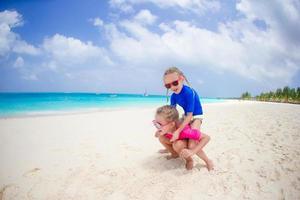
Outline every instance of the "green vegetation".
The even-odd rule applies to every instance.
[[[242,94],[241,99],[248,100],[252,99],[251,98],[251,94],[248,92],[246,92]]]
[[[277,102],[290,103],[295,103],[300,104],[300,87],[296,88],[290,88],[287,86],[282,89],[280,88],[275,91],[265,92],[267,93],[262,93],[254,98],[255,99],[261,101]],[[247,99],[247,100],[251,99],[251,94],[247,92],[242,94],[241,99]]]

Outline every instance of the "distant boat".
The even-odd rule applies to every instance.
[[[148,96],[147,90],[145,88],[145,91],[143,95],[144,96]]]

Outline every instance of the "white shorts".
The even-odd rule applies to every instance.
[[[205,118],[204,117],[203,115],[195,115],[194,114],[193,119],[200,119],[201,121]]]

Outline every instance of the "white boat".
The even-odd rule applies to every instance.
[[[144,96],[148,96],[147,90],[145,88],[145,91],[143,95]]]

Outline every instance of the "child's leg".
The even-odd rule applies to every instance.
[[[202,134],[200,141],[196,141],[191,139],[189,139],[188,144],[190,150],[193,155],[197,153],[201,150],[202,150],[205,145],[210,141],[210,136],[207,135],[203,133]],[[191,143],[193,144],[190,144]]]
[[[182,150],[187,149],[188,145],[187,146],[187,141],[185,140],[178,140],[172,143],[174,144],[172,145],[174,149],[177,153],[179,155]],[[186,161],[186,168],[187,170],[191,170],[193,167],[193,161],[191,157],[187,157],[189,158],[184,158]]]
[[[199,142],[191,139],[188,142],[188,146],[190,151],[186,151],[182,153],[187,154],[183,156],[191,156],[195,154],[197,154],[206,164],[209,171],[213,169],[213,164],[211,160],[209,159],[208,158],[204,151],[202,150],[205,145],[210,141],[210,136],[206,134],[202,133],[201,139]],[[198,119],[195,119],[191,124],[191,128],[200,130],[200,127],[202,123],[202,120]]]
[[[205,152],[201,149],[195,154],[197,155],[205,162],[207,167],[208,171],[212,170],[214,166],[213,167],[213,162],[208,158]],[[193,155],[193,153],[191,153],[190,152],[195,149],[199,149],[197,148],[200,142],[193,140],[189,140],[188,142],[188,146],[189,150],[191,149],[191,151],[190,151],[184,152],[182,152],[187,154],[184,156],[189,156],[189,153],[191,157],[191,154]]]
[[[210,138],[211,137],[206,134],[202,133],[200,142],[198,143],[197,148],[198,149],[195,149],[194,153],[197,153],[201,149],[209,142]],[[202,120],[198,119],[195,119],[195,121],[194,119],[190,125],[192,129],[196,129],[200,130],[200,127],[202,123]]]
[[[171,156],[166,158],[169,158],[167,159],[173,158],[177,158],[178,156],[177,152],[173,149],[172,144],[168,138],[167,139],[164,135],[160,135],[162,136],[159,136],[159,140],[161,144],[165,147],[167,151],[171,153]]]
[[[202,123],[202,119],[198,118],[194,119],[193,119],[191,123],[190,122],[191,127],[199,130],[200,131]]]

